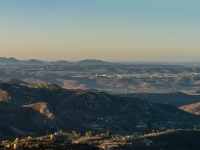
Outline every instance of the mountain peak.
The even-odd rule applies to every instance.
[[[99,64],[105,64],[109,63],[101,60],[93,59],[86,59],[84,60],[78,61],[75,63],[80,64],[92,64],[90,65],[96,64],[94,65]]]

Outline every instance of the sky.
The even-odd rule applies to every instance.
[[[14,57],[22,60],[33,58],[43,60],[65,60],[100,59],[108,61],[190,61],[197,60],[200,56],[200,0],[0,0],[0,57]]]

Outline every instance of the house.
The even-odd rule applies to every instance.
[[[147,125],[148,124],[139,124],[135,127],[138,128],[148,128]]]

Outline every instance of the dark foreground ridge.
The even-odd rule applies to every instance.
[[[39,137],[33,138],[29,136],[29,137],[21,139],[16,138],[14,141],[3,141],[0,147],[3,149],[21,149],[25,150],[32,149],[60,150],[68,150],[66,149],[75,150],[162,150],[196,150],[200,148],[199,144],[200,140],[199,138],[200,134],[200,131],[194,130],[172,130],[158,133],[154,133],[141,135],[135,135],[127,137],[124,136],[123,139],[119,139],[119,135],[115,136],[114,135],[105,137],[99,137],[98,135],[90,137],[77,137],[69,138],[68,136],[60,135],[50,135]]]
[[[54,84],[48,83],[30,85],[18,80],[12,80],[12,82],[0,82],[0,140],[12,140],[17,137],[22,138],[30,135],[35,136],[44,135],[47,133],[53,133],[59,129],[68,132],[75,130],[82,135],[84,135],[86,131],[91,131],[96,134],[108,131],[109,130],[114,134],[128,135],[137,132],[142,133],[151,132],[153,129],[161,131],[162,130],[182,128],[185,129],[193,129],[195,124],[199,124],[200,116],[188,113],[170,105],[163,104],[159,104],[134,98],[114,96],[103,92],[86,90],[66,90]]]

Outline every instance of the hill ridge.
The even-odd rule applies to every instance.
[[[133,132],[138,122],[147,122],[151,119],[151,122],[166,121],[182,122],[189,121],[192,119],[198,120],[199,116],[191,114],[170,105],[160,104],[134,98],[126,97],[119,97],[98,91],[76,90],[67,90],[53,84],[47,83],[37,85],[33,85],[4,83],[0,83],[0,122],[4,122],[8,128],[11,126],[17,129],[35,133],[39,132],[44,134],[46,130],[51,131],[55,131],[59,128],[68,131],[76,130],[82,133],[86,131],[93,130],[96,132],[109,129],[113,132],[120,133],[126,133]],[[1,135],[7,135],[3,130]],[[96,123],[96,128],[92,127]]]

